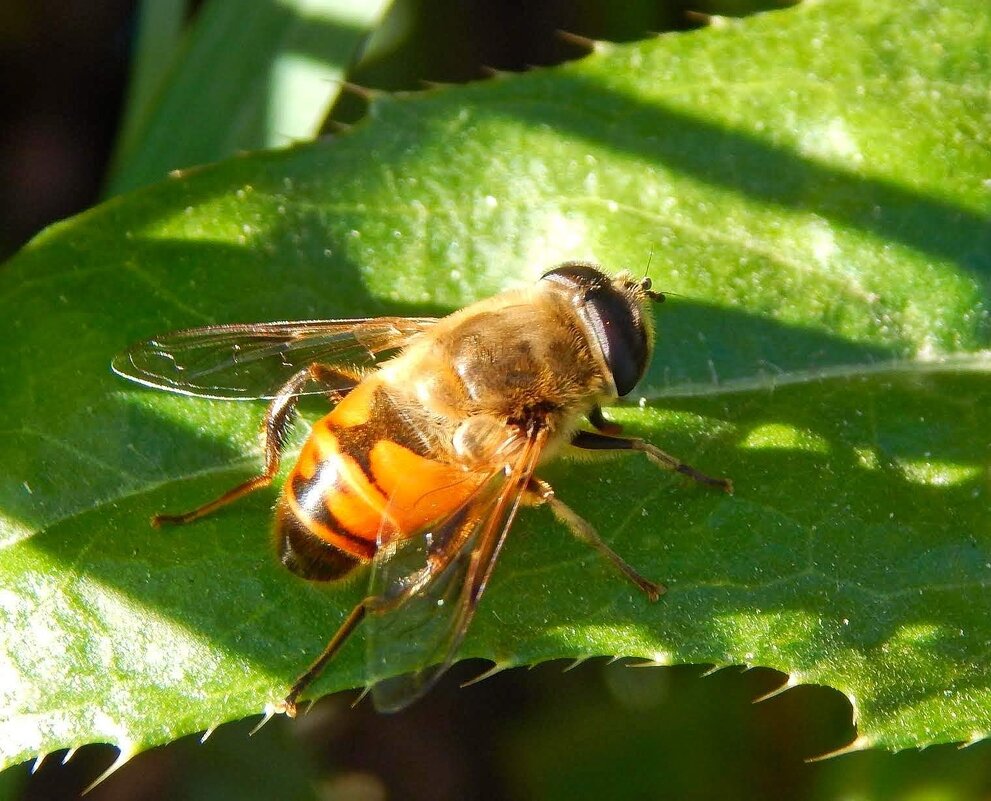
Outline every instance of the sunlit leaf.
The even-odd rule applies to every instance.
[[[463,650],[505,667],[565,656],[632,655],[664,661],[775,666],[792,680],[836,686],[856,705],[861,745],[897,748],[984,737],[991,729],[989,485],[991,410],[988,304],[991,242],[991,9],[977,0],[886,2],[835,0],[633,45],[605,46],[576,64],[411,97],[378,99],[369,120],[345,137],[280,153],[243,157],[112,201],[42,234],[0,272],[0,417],[0,543],[0,749],[7,763],[83,742],[106,741],[130,752],[251,713],[279,699],[362,593],[361,581],[321,588],[293,578],[275,562],[268,535],[273,489],[190,527],[156,532],[147,525],[152,512],[193,507],[260,469],[259,406],[170,396],[123,383],[109,372],[110,357],[133,341],[172,328],[215,322],[388,314],[431,315],[529,280],[562,258],[592,258],[614,268],[649,269],[659,288],[681,293],[656,311],[660,341],[650,375],[614,418],[708,472],[734,478],[732,498],[688,484],[637,459],[551,467],[545,477],[632,563],[671,588],[658,604],[648,604],[541,510],[524,510]],[[362,684],[361,648],[347,647],[314,689],[324,692]]]

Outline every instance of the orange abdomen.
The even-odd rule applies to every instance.
[[[293,571],[310,578],[327,580],[342,576],[359,564],[371,560],[381,543],[413,536],[457,509],[480,484],[476,474],[436,459],[429,441],[410,419],[410,411],[400,415],[381,381],[366,380],[345,397],[332,412],[315,424],[285,485],[279,503],[277,525],[283,562]]]

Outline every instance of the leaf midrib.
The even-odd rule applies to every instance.
[[[862,378],[903,373],[932,374],[955,372],[991,372],[991,350],[978,351],[942,356],[933,361],[915,360],[893,360],[869,364],[845,364],[807,370],[787,371],[771,375],[753,376],[730,379],[718,384],[697,382],[687,383],[674,388],[656,389],[635,394],[637,399],[643,398],[647,402],[686,398],[706,398],[764,390],[772,391],[776,388],[830,380]],[[257,464],[258,454],[253,454],[240,459],[178,475],[168,476],[156,481],[104,498],[92,506],[76,510],[48,520],[29,537],[17,539],[0,548],[0,552],[32,536],[38,536],[58,526],[110,506],[152,493],[179,482],[237,472]],[[637,402],[619,403],[620,408],[633,408]]]
[[[826,366],[809,370],[799,370],[776,372],[770,375],[751,376],[729,379],[718,384],[698,382],[690,382],[674,387],[635,393],[637,399],[644,398],[646,402],[677,398],[710,397],[764,390],[772,391],[776,388],[830,380],[840,380],[913,373],[921,375],[957,372],[991,372],[991,350],[976,351],[941,355],[931,360],[915,359],[902,360],[898,359],[875,362]]]

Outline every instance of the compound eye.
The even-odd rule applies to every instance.
[[[610,280],[603,272],[592,265],[584,262],[566,262],[543,274],[541,279],[564,285],[586,293],[598,291],[610,286]]]
[[[585,300],[583,312],[598,341],[612,375],[618,396],[624,396],[632,390],[645,372],[649,351],[648,335],[638,310],[634,310],[626,296],[611,289],[596,293]]]
[[[627,395],[642,377],[650,351],[649,337],[633,294],[620,291],[611,279],[596,266],[583,262],[566,262],[543,274],[542,279],[561,285],[572,291],[575,305],[600,346],[619,396]]]

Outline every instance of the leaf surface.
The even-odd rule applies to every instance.
[[[281,146],[315,137],[340,91],[349,66],[360,53],[362,42],[387,11],[388,0],[216,0],[204,3],[187,29],[183,46],[174,48],[170,65],[155,82],[137,73],[128,111],[115,159],[109,188],[113,195],[162,180],[170,170],[217,161],[247,150]],[[147,57],[167,30],[153,24],[169,21],[165,4],[158,2],[143,21],[140,55]]]
[[[193,526],[157,532],[147,525],[151,513],[193,507],[260,470],[259,405],[170,396],[123,383],[108,371],[111,357],[133,341],[172,329],[209,323],[321,317],[440,314],[534,277],[561,259],[586,258],[641,271],[648,260],[657,286],[680,294],[656,311],[660,342],[647,379],[611,417],[709,473],[733,477],[732,498],[688,484],[637,459],[551,466],[545,477],[630,562],[671,589],[658,604],[648,604],[541,510],[523,510],[462,653],[506,667],[560,657],[631,655],[667,662],[763,665],[846,692],[857,711],[861,746],[899,748],[983,737],[991,730],[989,468],[989,283],[991,256],[991,9],[977,0],[895,3],[834,0],[633,45],[604,46],[577,64],[407,97],[381,97],[364,124],[338,140],[239,158],[111,201],[40,235],[0,272],[0,314],[8,334],[0,343],[0,631],[0,750],[6,763],[91,741],[114,742],[123,755],[262,709],[280,698],[362,593],[361,583],[319,587],[295,579],[275,562],[268,537],[274,488]],[[361,646],[353,643],[314,688],[326,692],[362,684]],[[309,421],[326,410],[317,403],[303,409]]]

